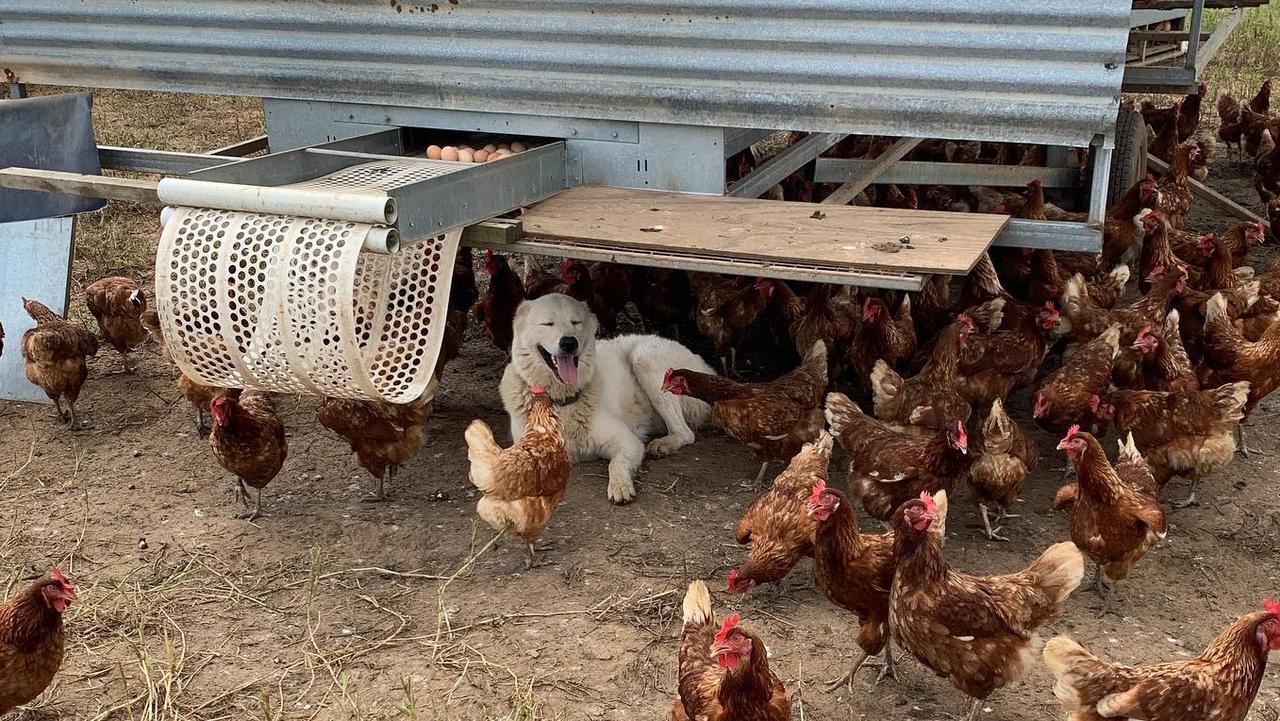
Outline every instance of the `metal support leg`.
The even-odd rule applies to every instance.
[[[1088,222],[1092,224],[1104,222],[1105,217],[1113,149],[1106,141],[1095,141],[1095,148],[1089,204]]]

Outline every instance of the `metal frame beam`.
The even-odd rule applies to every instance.
[[[1259,222],[1266,226],[1267,222],[1261,217],[1244,207],[1229,199],[1193,178],[1187,177],[1187,183],[1189,188],[1194,195],[1228,214],[1249,222]],[[1148,154],[1147,160],[1149,165],[1162,173],[1168,171],[1169,165],[1156,156]]]
[[[725,193],[727,197],[758,198],[771,188],[847,136],[839,133],[812,133],[785,149],[727,188]]]
[[[886,184],[945,185],[965,186],[972,185],[985,185],[997,187],[1023,187],[1032,180],[1040,179],[1046,188],[1076,188],[1079,184],[1079,170],[1070,168],[1027,166],[1012,166],[924,161],[899,161],[884,171],[875,182]],[[845,183],[874,165],[876,160],[828,158],[818,158],[815,172],[815,183]]]
[[[846,205],[922,142],[923,138],[904,137],[898,139],[895,143],[876,158],[857,175],[843,184],[830,195],[822,201],[823,204]]]

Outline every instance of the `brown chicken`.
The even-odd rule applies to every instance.
[[[86,357],[95,355],[99,347],[97,338],[93,334],[77,325],[70,323],[38,301],[22,298],[23,307],[37,325],[23,333],[20,346],[27,380],[39,387],[54,401],[57,414],[74,430],[80,426],[75,405],[88,374]]]
[[[1181,230],[1184,226],[1186,217],[1192,205],[1193,196],[1188,185],[1188,177],[1192,164],[1203,152],[1198,142],[1193,139],[1182,144],[1168,170],[1161,178],[1158,185],[1159,195],[1156,207],[1164,213],[1171,227]]]
[[[822,341],[815,341],[799,367],[775,380],[761,383],[743,383],[719,376],[685,369],[666,369],[662,387],[665,392],[693,397],[711,404],[714,418],[730,437],[745,445],[762,465],[755,483],[761,483],[770,462],[788,462],[803,445],[816,439],[823,426],[822,403],[827,384],[827,351]]]
[[[1263,133],[1255,160],[1254,186],[1262,203],[1266,204],[1273,196],[1280,193],[1280,150],[1271,131],[1267,130]]]
[[[1029,384],[1033,380],[1045,357],[1052,337],[1060,324],[1060,314],[1052,302],[1047,301],[1035,314],[1024,314],[1019,322],[1011,328],[989,331],[972,336],[961,352],[958,368],[961,395],[975,407],[985,407],[997,400],[1003,400],[1016,388]]]
[[[507,258],[487,249],[485,253],[485,270],[489,280],[487,288],[474,305],[474,311],[477,318],[481,323],[487,336],[496,347],[506,353],[510,353],[513,337],[513,321],[516,309],[525,298],[524,285],[510,265]]]
[[[129,363],[129,352],[143,343],[149,337],[139,317],[147,308],[147,299],[137,282],[130,278],[122,277],[107,277],[94,282],[85,288],[86,307],[96,320],[104,338],[122,357],[126,372],[132,372],[136,369]]]
[[[879,418],[902,427],[917,426],[917,431],[928,433],[953,428],[956,420],[967,421],[971,411],[969,403],[959,391],[959,362],[973,332],[978,328],[985,332],[999,327],[1003,319],[1004,299],[996,299],[962,313],[942,332],[927,362],[917,375],[904,379],[881,359],[877,361],[871,375],[875,415]]]
[[[814,573],[817,586],[830,601],[857,616],[859,625],[857,643],[861,652],[848,673],[830,684],[829,690],[844,684],[851,684],[854,676],[869,659],[884,651],[884,659],[877,682],[890,675],[896,677],[889,630],[889,595],[895,568],[892,531],[880,533],[861,533],[856,515],[844,494],[828,487],[822,480],[812,487],[806,513],[815,525],[814,550]],[[946,491],[940,491],[936,498],[939,519],[933,528],[940,542],[944,539],[947,502]]]
[[[1106,663],[1066,636],[1055,637],[1046,644],[1042,655],[1056,682],[1053,692],[1071,715],[1069,721],[1099,721],[1128,718],[1155,721],[1245,721],[1261,684],[1270,651],[1280,650],[1280,602],[1263,601],[1263,611],[1242,616],[1224,630],[1195,659],[1134,667]]]
[[[1181,266],[1167,270],[1162,266],[1157,266],[1147,277],[1155,281],[1150,291],[1130,306],[1109,310],[1101,308],[1089,297],[1087,286],[1079,275],[1073,276],[1063,294],[1061,311],[1067,322],[1069,340],[1068,355],[1081,343],[1087,343],[1111,325],[1118,323],[1121,327],[1120,343],[1121,356],[1116,366],[1116,381],[1120,384],[1131,388],[1140,372],[1141,355],[1130,347],[1143,326],[1155,326],[1163,322],[1173,301],[1186,291],[1186,273]]]
[[[1119,354],[1120,324],[1114,324],[1065,361],[1062,366],[1044,378],[1034,398],[1033,417],[1042,428],[1051,432],[1062,432],[1074,424],[1089,428],[1100,435],[1104,433],[1111,416],[1110,410],[1102,401],[1109,389],[1115,360]]]
[[[814,524],[806,510],[814,484],[827,479],[832,442],[828,434],[822,433],[816,442],[805,444],[767,490],[754,501],[741,518],[735,531],[735,539],[741,545],[751,544],[748,561],[728,573],[728,592],[742,593],[759,584],[777,582],[784,578],[801,558],[812,555]]]
[[[867,512],[877,518],[885,520],[896,506],[924,491],[933,492],[950,489],[968,470],[968,437],[963,422],[956,420],[945,430],[928,435],[901,432],[863,413],[856,403],[843,394],[833,392],[827,396],[826,417],[831,429],[850,458],[848,482],[853,495],[859,498]]]
[[[1178,128],[1181,111],[1181,102],[1179,101],[1170,108],[1171,118],[1153,130],[1154,136],[1149,146],[1148,153],[1168,163],[1172,163],[1178,151],[1180,143]]]
[[[1267,114],[1254,112],[1248,108],[1243,108],[1240,115],[1242,131],[1242,147],[1244,155],[1256,163],[1256,159],[1274,142],[1274,138],[1271,134],[1270,118]]]
[[[1061,510],[1072,504],[1070,531],[1072,540],[1095,564],[1095,588],[1103,598],[1103,612],[1108,611],[1115,587],[1149,548],[1167,534],[1165,516],[1157,495],[1158,489],[1148,465],[1137,449],[1132,435],[1119,442],[1120,452],[1116,466],[1112,466],[1100,444],[1094,436],[1073,425],[1056,448],[1064,450],[1076,469],[1077,483],[1063,486],[1056,495],[1053,508]],[[1103,594],[1103,572],[1111,582]]]
[[[249,487],[256,489],[256,499],[253,511],[236,515],[252,521],[262,516],[261,507],[262,490],[279,473],[287,456],[288,448],[284,427],[269,395],[263,392],[248,390],[236,398],[226,394],[212,401],[211,408],[214,423],[208,441],[216,459],[224,469],[236,476],[235,496],[248,510],[249,504]]]
[[[1143,209],[1134,220],[1143,228],[1143,241],[1139,263],[1139,290],[1143,293],[1148,293],[1155,281],[1152,275],[1156,268],[1169,268],[1182,265],[1183,261],[1175,252],[1171,243],[1168,221],[1159,209]],[[1198,281],[1202,271],[1195,266],[1185,266],[1188,273],[1188,281],[1194,286]],[[1211,240],[1202,240],[1197,243],[1203,248],[1206,244],[1212,249]]]
[[[678,698],[674,701],[671,714],[673,721],[787,721],[790,717],[790,705],[784,686],[769,667],[767,650],[762,639],[740,625],[740,615],[735,612],[718,625],[714,619],[709,591],[701,580],[691,582],[683,602],[683,627],[679,652]]]
[[[1204,362],[1201,381],[1207,388],[1244,380],[1250,383],[1249,396],[1243,411],[1246,418],[1260,401],[1280,386],[1280,323],[1272,324],[1257,342],[1247,341],[1235,327],[1228,312],[1226,299],[1222,293],[1217,293],[1208,301],[1204,331],[1205,335]],[[1238,427],[1241,448],[1246,454],[1251,451],[1244,439],[1243,422]]]
[[[1156,206],[1161,200],[1159,183],[1153,175],[1148,175],[1129,189],[1105,214],[1102,252],[1096,263],[1081,263],[1073,265],[1069,262],[1073,256],[1087,260],[1093,257],[1086,254],[1061,254],[1058,259],[1060,265],[1068,273],[1080,273],[1086,277],[1091,277],[1100,269],[1110,268],[1137,247],[1141,239],[1133,220],[1142,209]]]
[[[1083,576],[1083,556],[1072,542],[1052,545],[1023,572],[999,576],[972,576],[951,570],[943,556],[940,539],[929,531],[941,516],[935,500],[927,493],[902,505],[892,515],[896,568],[890,598],[890,622],[894,640],[927,667],[973,698],[967,720],[977,721],[984,700],[996,690],[1019,679],[1033,662],[1037,629],[1059,616],[1068,595],[1080,584]]]
[[[1185,141],[1195,134],[1199,125],[1202,102],[1207,93],[1207,86],[1200,82],[1196,92],[1188,94],[1173,106],[1158,109],[1151,100],[1144,100],[1141,104],[1141,113],[1147,125],[1158,135],[1170,125],[1176,126],[1178,141]]]
[[[1200,388],[1198,378],[1182,342],[1180,326],[1180,313],[1176,310],[1171,310],[1159,332],[1147,325],[1141,329],[1131,347],[1142,354],[1142,371],[1138,387],[1155,391],[1195,391]]]
[[[524,274],[523,278],[524,294],[526,299],[532,300],[547,294],[564,292],[567,287],[560,276],[547,272],[533,256],[524,256]]]
[[[898,370],[902,361],[910,357],[916,350],[916,332],[912,316],[910,296],[904,297],[896,313],[891,317],[888,308],[880,298],[869,296],[864,299],[862,310],[862,323],[855,334],[851,349],[851,361],[860,387],[865,393],[871,390],[870,377],[877,361],[882,360],[892,369]]]
[[[540,386],[532,386],[530,406],[525,417],[525,432],[511,447],[504,449],[498,446],[490,429],[481,419],[474,420],[465,432],[470,465],[470,481],[484,494],[477,504],[477,514],[496,531],[512,531],[526,541],[531,567],[535,558],[535,544],[549,522],[552,513],[564,497],[572,464],[551,399]]]
[[[1217,137],[1229,147],[1235,146],[1240,154],[1243,155],[1242,142],[1241,105],[1239,101],[1228,93],[1220,93],[1216,105],[1220,121]]]
[[[999,535],[1000,527],[993,528],[989,515],[989,506],[996,505],[1000,511],[994,523],[1019,516],[1008,513],[1008,509],[1018,500],[1027,477],[1038,461],[1039,451],[1034,441],[1007,414],[1000,399],[995,399],[991,405],[989,413],[980,426],[974,442],[974,457],[967,476],[975,504],[980,507],[987,536],[989,540],[1009,541],[1007,537]]]
[[[196,425],[197,435],[201,438],[207,438],[210,431],[205,414],[211,412],[213,401],[224,395],[239,397],[242,389],[234,388],[227,388],[205,385],[190,378],[184,374],[180,373],[178,381],[178,385],[186,400],[192,405],[196,412]]]
[[[910,313],[915,323],[917,337],[932,337],[947,324],[950,318],[951,298],[950,277],[942,274],[932,274],[927,277],[921,290],[907,295],[911,300]],[[864,322],[866,311],[864,306]]]
[[[1280,240],[1280,194],[1267,200],[1267,212],[1271,234]]]
[[[1157,485],[1163,487],[1174,475],[1192,478],[1192,487],[1189,499],[1173,505],[1180,508],[1195,504],[1195,490],[1200,480],[1225,466],[1236,452],[1235,429],[1243,415],[1243,408],[1249,393],[1249,382],[1241,381],[1222,385],[1214,389],[1171,392],[1149,391],[1115,391],[1107,400],[1115,407],[1115,424],[1118,431],[1131,436],[1147,460]]]
[[[828,375],[834,379],[843,375],[856,329],[858,313],[856,299],[847,288],[825,283],[816,284],[806,295],[797,296],[786,282],[760,278],[757,286],[772,286],[772,295],[782,320],[797,352],[805,353],[818,341],[822,341],[828,350]]]
[[[62,615],[77,598],[77,588],[56,568],[51,568],[48,577],[38,580],[0,606],[0,716],[35,699],[47,688],[60,668],[64,657],[66,638]]]
[[[679,328],[690,319],[693,306],[693,293],[688,274],[681,270],[651,267],[645,269],[638,282],[633,286],[632,300],[649,330],[672,329],[674,337],[679,337]]]
[[[713,343],[726,375],[737,375],[736,354],[738,345],[745,341],[770,304],[770,298],[758,290],[753,279],[742,276],[728,276],[724,277],[699,273],[691,273],[690,278],[696,301],[695,312],[695,321],[700,332],[707,336]]]
[[[377,481],[374,496],[364,499],[368,501],[386,501],[384,481],[394,483],[399,467],[415,457],[424,447],[426,439],[426,425],[432,412],[439,381],[433,376],[420,398],[405,404],[324,397],[317,406],[317,417],[321,425],[343,438],[351,447],[359,462]]]

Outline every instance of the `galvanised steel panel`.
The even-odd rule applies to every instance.
[[[392,0],[0,0],[0,67],[23,82],[209,93],[622,121],[1026,142],[1079,146],[1113,132],[1130,14],[1130,0],[794,0],[436,0],[420,4]]]

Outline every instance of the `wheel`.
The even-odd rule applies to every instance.
[[[1147,174],[1147,150],[1148,142],[1146,125],[1140,112],[1130,109],[1121,109],[1117,120],[1116,133],[1116,147],[1113,151],[1107,197],[1108,208],[1114,203],[1137,182]]]

